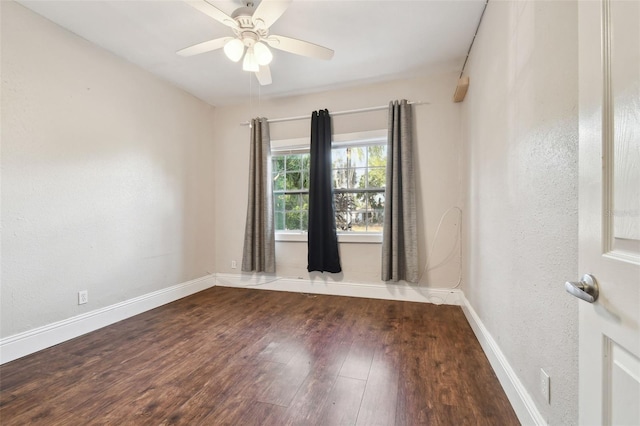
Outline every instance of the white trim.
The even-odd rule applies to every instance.
[[[182,298],[209,288],[215,285],[215,278],[211,274],[203,277],[179,284],[86,313],[8,337],[0,339],[0,365],[8,362],[77,337]]]
[[[388,129],[379,129],[377,130],[363,131],[359,132],[336,134],[332,136],[332,143],[338,145],[346,145],[355,143],[360,144],[370,144],[386,142],[388,135]],[[277,153],[281,151],[296,150],[308,150],[310,143],[310,137],[300,137],[302,138],[282,139],[272,140],[270,141],[272,153]]]
[[[453,305],[459,305],[463,294],[459,289],[444,289],[419,287],[402,282],[386,284],[382,282],[378,283],[357,283],[334,281],[327,277],[322,277],[307,279],[284,278],[271,276],[248,274],[216,274],[216,285],[226,287],[245,287],[265,290],[269,290],[331,295],[391,300]]]
[[[275,231],[275,242],[302,242],[306,243],[308,240],[307,236],[307,232],[301,231]]]
[[[382,233],[376,233],[348,232],[342,233],[338,232],[337,235],[338,243],[365,243],[370,244],[374,243],[381,244],[383,236]]]
[[[332,144],[341,145],[347,145],[355,143],[360,144],[367,144],[386,143],[388,136],[388,128],[375,130],[348,133],[344,133],[333,135],[332,140]]]
[[[309,151],[310,141],[310,137],[303,137],[299,138],[286,139],[272,140],[270,142],[271,150],[272,154],[279,154],[284,153],[283,151],[297,150],[307,152]]]
[[[479,317],[464,295],[462,295],[462,309],[468,321],[483,349],[501,384],[521,424],[526,425],[547,425],[546,421],[537,408],[533,400],[504,355],[498,345],[484,325]]]
[[[347,232],[343,233],[337,232],[338,243],[357,243],[372,244],[376,243],[378,244],[382,243],[382,233]],[[301,231],[275,231],[275,242],[302,242],[306,243],[308,240],[308,233]]]

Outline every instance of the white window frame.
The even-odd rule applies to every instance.
[[[342,146],[346,146],[369,145],[379,143],[387,143],[388,132],[387,129],[349,133],[333,135],[332,148],[338,148]],[[280,155],[290,153],[295,153],[309,150],[309,138],[295,138],[291,139],[271,140],[271,147],[272,154]],[[366,232],[337,232],[338,240],[339,243],[382,243],[382,233]],[[307,231],[275,231],[275,240],[278,242],[308,242]]]

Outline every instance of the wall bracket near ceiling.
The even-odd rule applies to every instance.
[[[453,97],[453,101],[457,103],[462,102],[466,95],[467,91],[469,87],[469,77],[462,77],[470,54],[481,24],[484,15],[488,4],[489,0],[485,0],[485,4],[478,23],[475,33],[471,42],[459,77],[455,92]]]

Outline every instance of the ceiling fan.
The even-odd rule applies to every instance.
[[[305,41],[288,37],[269,34],[269,28],[285,11],[293,0],[262,0],[256,8],[250,2],[234,11],[230,16],[205,0],[183,0],[188,4],[232,29],[235,37],[224,37],[206,41],[180,50],[176,53],[182,56],[191,56],[223,48],[228,58],[235,62],[240,61],[244,55],[243,70],[254,72],[260,84],[265,85],[271,84],[272,80],[269,65],[273,56],[267,45],[273,48],[300,55],[319,59],[328,60],[333,57],[334,51],[330,49]]]

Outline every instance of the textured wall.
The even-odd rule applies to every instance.
[[[213,185],[210,165],[214,108],[94,46],[12,2],[2,1],[2,240],[1,337],[5,337],[199,277],[213,270]],[[77,291],[89,290],[89,304],[77,306]]]
[[[563,282],[577,277],[577,167],[578,163],[577,78],[577,2],[506,2],[490,2],[467,68],[471,87],[463,106],[464,136],[468,161],[467,265],[464,290],[468,299],[506,356],[549,424],[576,424],[577,417],[577,300],[564,293]],[[551,405],[540,396],[539,369],[544,368],[551,377]]]
[[[431,104],[414,107],[417,181],[417,193],[420,265],[424,266],[428,249],[433,243],[435,231],[441,216],[446,210],[462,201],[461,146],[459,119],[459,106],[451,102],[456,80],[455,72],[400,81],[259,102],[255,97],[250,104],[216,108],[217,178],[217,195],[226,202],[217,204],[216,216],[218,233],[216,255],[219,273],[240,273],[230,268],[231,260],[241,260],[247,196],[247,174],[249,154],[249,128],[238,124],[258,115],[273,118],[305,115],[322,108],[328,108],[330,112],[382,105],[387,105],[390,100],[406,98],[413,101],[425,101]],[[423,277],[424,286],[439,287],[454,286],[458,279],[460,264],[457,254],[457,216],[453,211],[445,220],[433,252],[432,266],[437,266]],[[366,244],[340,243],[343,274],[329,278],[351,282],[380,282],[380,244]],[[307,278],[307,243],[279,242],[276,248],[278,276]],[[333,117],[334,134],[387,128],[387,110]],[[309,137],[310,120],[275,123],[270,126],[272,139]]]

